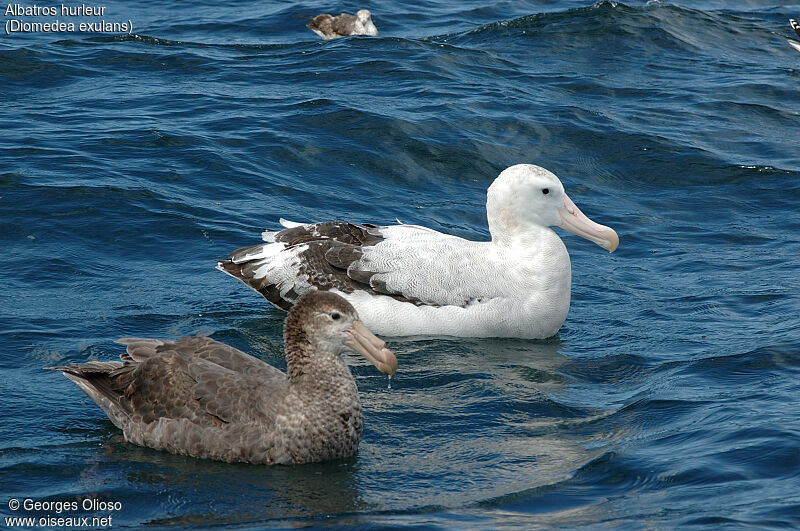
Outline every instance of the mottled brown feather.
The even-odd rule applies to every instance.
[[[327,35],[332,35],[347,36],[353,34],[357,17],[346,13],[342,13],[336,17],[330,14],[321,14],[313,17],[307,27],[313,30],[317,30]]]
[[[80,365],[48,367],[63,372],[102,407],[130,442],[195,457],[268,464],[309,462],[351,455],[356,451],[362,430],[361,407],[355,382],[341,357],[311,347],[318,332],[315,317],[320,312],[338,312],[356,320],[355,311],[347,301],[332,293],[314,292],[302,297],[286,319],[285,336],[288,375],[234,348],[205,337],[190,337],[173,341],[139,338],[124,338],[119,341],[128,345],[121,362],[88,362]]]

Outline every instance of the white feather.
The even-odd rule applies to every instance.
[[[559,180],[545,169],[531,165],[517,165],[507,169],[491,185],[487,199],[487,215],[492,241],[475,242],[420,226],[402,224],[378,227],[377,231],[383,239],[375,244],[360,247],[363,255],[349,266],[348,273],[363,272],[358,278],[368,277],[373,288],[401,296],[404,300],[360,289],[351,293],[337,292],[353,304],[365,324],[376,334],[392,336],[448,336],[545,338],[554,335],[565,321],[570,305],[571,272],[569,255],[562,241],[549,226],[561,224],[560,212],[565,209],[580,212],[566,195]],[[302,254],[309,245],[289,247],[282,243],[269,243],[252,248],[244,257],[234,256],[234,262],[257,260],[262,262],[254,273],[257,279],[265,278],[285,295],[292,289],[299,294],[315,288],[305,271],[310,264],[301,267]],[[318,236],[312,225],[280,219],[280,224],[287,228],[302,226]],[[584,217],[592,230],[605,230],[611,239],[618,238],[613,230],[594,223]],[[605,247],[613,251],[617,245],[613,243]]]
[[[279,222],[283,227],[288,228],[292,228],[306,226],[310,226],[307,224],[299,223],[290,221],[284,218],[279,218]]]

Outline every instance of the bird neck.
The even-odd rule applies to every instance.
[[[304,333],[301,332],[285,338],[287,366],[287,378],[290,385],[300,385],[327,388],[332,386],[334,390],[342,379],[352,380],[352,376],[345,362],[338,354],[330,352],[310,342]]]
[[[556,240],[560,243],[560,238],[550,227],[521,221],[514,216],[502,210],[494,215],[490,213],[487,217],[492,243],[502,246],[521,247],[533,249],[546,245],[557,245]]]
[[[537,223],[521,222],[514,216],[501,215],[489,216],[489,226],[492,239],[491,244],[505,260],[511,260],[518,264],[518,270],[527,272],[527,282],[536,287],[534,291],[555,291],[569,293],[571,282],[570,258],[564,243],[556,232],[549,227]]]

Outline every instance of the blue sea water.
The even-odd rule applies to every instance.
[[[547,0],[315,4],[308,2],[107,2],[104,21],[133,23],[133,34],[21,33],[0,36],[0,342],[0,516],[112,516],[111,526],[181,529],[324,526],[420,528],[800,528],[800,95],[800,55],[787,44],[789,18],[800,18],[800,6],[761,1],[601,2]],[[622,243],[612,256],[587,241],[561,231],[573,261],[573,305],[561,333],[549,340],[389,339],[402,365],[392,384],[369,366],[353,366],[365,410],[365,430],[357,457],[296,467],[264,467],[196,460],[126,444],[101,410],[64,377],[42,366],[117,358],[119,336],[175,337],[203,332],[283,367],[281,330],[284,315],[244,286],[215,270],[213,260],[258,240],[281,217],[301,221],[344,219],[383,224],[401,220],[475,239],[486,239],[485,190],[501,169],[520,162],[538,163],[559,175],[572,199],[593,219],[616,228]],[[317,12],[353,12],[370,8],[381,36],[323,42],[303,26]],[[9,510],[10,499],[82,502],[86,497],[120,503],[119,510]]]

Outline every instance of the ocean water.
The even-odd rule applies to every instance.
[[[113,518],[95,526],[185,529],[321,526],[420,528],[800,528],[800,54],[787,45],[788,18],[800,18],[800,5],[746,0],[688,2],[476,1],[350,3],[107,1],[103,17],[58,17],[61,21],[130,22],[133,33],[37,32],[0,35],[0,341],[0,516]],[[42,366],[117,358],[119,336],[174,337],[202,332],[284,368],[281,332],[284,315],[251,290],[214,269],[214,260],[257,240],[282,217],[300,221],[339,219],[386,224],[398,219],[473,239],[486,239],[485,190],[503,167],[522,162],[540,164],[559,175],[572,199],[591,217],[618,230],[621,242],[614,255],[562,231],[573,265],[573,299],[567,322],[557,336],[543,341],[388,338],[401,364],[389,390],[386,377],[365,364],[353,367],[365,409],[365,429],[357,457],[314,465],[265,467],[190,459],[127,444],[97,406],[64,377]],[[315,13],[353,10],[371,8],[380,36],[323,42],[303,26]],[[117,505],[73,511],[10,509],[11,499],[51,502],[96,499]]]

